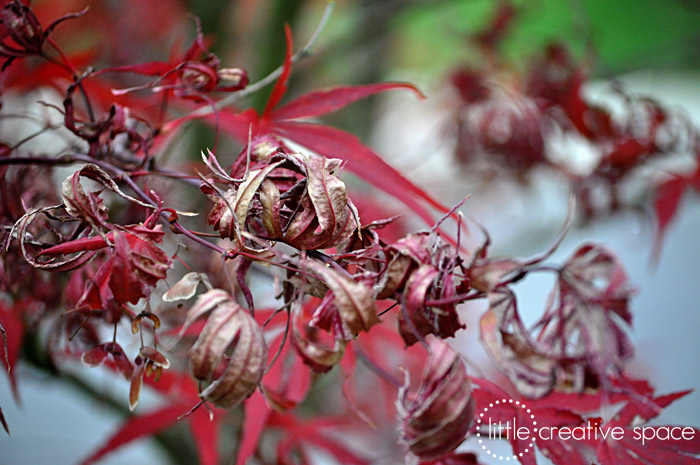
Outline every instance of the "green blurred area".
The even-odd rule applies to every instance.
[[[642,68],[659,68],[663,67],[700,68],[700,2],[692,0],[537,0],[515,2],[518,12],[511,31],[504,42],[502,52],[516,66],[521,65],[530,56],[552,41],[562,41],[568,44],[575,54],[581,54],[590,40],[598,65],[598,73],[614,74]],[[467,38],[484,27],[489,21],[500,2],[485,0],[462,0],[412,8],[398,17],[395,24],[397,35],[397,52],[392,61],[393,65],[414,69],[424,69],[436,77],[458,63],[475,59],[475,51],[469,47]]]

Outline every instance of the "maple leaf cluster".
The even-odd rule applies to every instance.
[[[89,464],[137,438],[156,435],[177,422],[187,423],[202,465],[221,463],[220,432],[235,422],[240,433],[234,445],[235,463],[314,463],[312,451],[323,450],[341,464],[369,464],[381,459],[429,464],[479,464],[482,457],[467,450],[481,411],[499,397],[527,401],[544,425],[577,427],[612,407],[621,407],[603,425],[630,429],[657,417],[665,407],[688,392],[659,397],[647,383],[624,376],[634,352],[626,332],[632,321],[632,288],[616,255],[599,244],[583,244],[563,265],[545,265],[569,226],[546,252],[530,259],[491,257],[488,237],[478,250],[468,250],[461,238],[467,226],[457,209],[442,205],[349,133],[309,120],[378,93],[400,89],[424,96],[410,83],[385,83],[316,90],[282,104],[294,62],[309,50],[294,54],[291,30],[287,27],[285,63],[265,81],[276,83],[262,112],[232,105],[260,88],[241,67],[223,67],[197,23],[193,44],[183,52],[176,48],[167,60],[142,61],[111,43],[114,55],[132,59],[109,64],[78,52],[65,51],[53,37],[59,24],[87,27],[80,19],[94,14],[98,23],[110,17],[103,8],[64,16],[44,28],[39,18],[46,14],[18,0],[7,0],[0,14],[0,55],[4,57],[3,94],[29,97],[36,88],[51,89],[59,103],[41,102],[45,110],[58,116],[59,123],[44,123],[37,135],[14,142],[9,134],[0,134],[0,224],[3,228],[0,261],[0,331],[4,366],[17,393],[16,365],[21,362],[23,339],[40,338],[53,370],[67,369],[75,361],[115,372],[130,382],[128,406],[134,412],[115,434],[80,463]],[[662,441],[658,435],[643,447],[631,439],[613,444],[602,440],[571,444],[553,440],[536,445],[556,464],[585,462],[594,455],[602,464],[700,463],[700,441]],[[596,175],[613,183],[626,175],[631,165],[660,149],[632,139],[633,129],[613,126],[603,111],[576,99],[566,117],[586,137],[616,141]],[[469,148],[503,152],[519,171],[543,163],[539,120],[549,104],[539,102],[516,114],[506,109],[506,118],[525,118],[511,141],[490,141],[480,129],[461,141]],[[489,304],[480,321],[482,343],[507,380],[499,383],[468,375],[464,355],[445,342],[465,328],[460,312],[475,311],[469,300]],[[542,316],[531,329],[522,322],[513,286],[530,273],[556,272],[556,283]],[[169,144],[194,119],[211,125],[217,136],[213,149],[201,149],[201,161],[168,163]],[[382,205],[354,193],[345,171],[392,196],[425,222],[427,229],[414,232]],[[490,90],[465,71],[454,78],[467,105],[493,98]],[[542,90],[532,83],[530,97],[571,102],[570,83],[547,83]],[[505,9],[490,33],[478,36],[484,47],[495,47],[513,14]],[[65,147],[36,150],[29,139],[59,132],[70,140]],[[138,405],[144,385],[167,401],[144,413]],[[518,440],[510,441],[522,464],[536,463],[534,455]],[[241,151],[218,150],[219,136],[229,137],[242,146]],[[667,113],[648,101],[649,118],[661,125]],[[497,418],[523,414],[506,404],[490,411]],[[664,188],[676,192],[695,178],[680,178]],[[58,185],[51,181],[59,166],[72,170]],[[552,49],[544,69],[565,59]],[[2,119],[33,118],[2,111]],[[127,85],[132,78],[149,80],[143,85]],[[8,434],[10,426],[0,411],[0,421]],[[489,126],[489,109],[478,124]],[[445,231],[454,222],[456,236]],[[579,112],[596,115],[594,123]],[[32,80],[21,78],[33,68]]]

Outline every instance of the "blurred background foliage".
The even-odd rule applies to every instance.
[[[504,2],[492,0],[340,0],[317,46],[315,56],[297,64],[287,98],[292,98],[310,89],[340,84],[358,84],[392,79],[413,81],[428,93],[445,85],[447,74],[458,65],[481,67],[484,57],[470,39],[489,25]],[[499,55],[516,72],[549,43],[565,43],[577,59],[585,59],[590,76],[606,78],[640,69],[671,68],[696,71],[700,66],[700,0],[521,0],[513,2],[516,8],[509,32],[500,45]],[[318,0],[222,0],[208,1],[188,0],[186,7],[201,19],[204,32],[214,38],[213,51],[224,57],[224,63],[246,67],[253,82],[279,66],[284,56],[283,24],[290,24],[298,47],[306,41],[317,24],[326,2]],[[351,131],[362,137],[368,135],[372,98],[329,118],[330,123]],[[267,91],[253,96],[249,103],[260,110],[264,104]]]

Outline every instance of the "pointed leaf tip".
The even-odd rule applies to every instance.
[[[288,80],[291,72],[293,43],[291,30],[288,24],[285,24],[286,53],[284,62],[282,72],[271,93],[261,118],[265,118],[280,101],[287,89]]]

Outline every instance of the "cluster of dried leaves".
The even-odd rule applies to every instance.
[[[247,90],[247,74],[239,68],[221,68],[218,58],[208,51],[199,28],[193,46],[167,60],[78,72],[77,57],[62,51],[53,39],[52,29],[69,15],[43,29],[33,10],[17,0],[11,0],[2,9],[0,52],[9,71],[31,58],[48,67],[38,84],[54,88],[63,98],[63,107],[49,105],[73,138],[69,150],[44,156],[9,141],[0,141],[0,218],[3,229],[3,252],[0,256],[0,324],[5,365],[16,389],[15,369],[23,338],[52,324],[45,346],[55,368],[79,357],[88,366],[103,365],[130,380],[129,407],[134,411],[144,384],[171,401],[152,411],[131,416],[110,440],[81,463],[88,464],[138,437],[153,435],[179,420],[188,422],[202,464],[219,463],[218,436],[225,419],[245,410],[235,455],[239,464],[254,456],[260,463],[310,463],[308,447],[324,449],[340,463],[368,464],[377,457],[353,449],[352,443],[330,432],[340,428],[359,441],[368,426],[391,431],[391,457],[430,464],[478,464],[476,454],[455,452],[468,436],[476,412],[495,397],[526,397],[549,426],[578,425],[602,409],[625,403],[617,415],[605,421],[630,427],[634,419],[654,419],[666,405],[687,393],[658,397],[646,383],[626,380],[623,369],[633,354],[625,328],[632,323],[628,303],[632,293],[623,268],[612,252],[596,244],[583,245],[561,266],[543,265],[562,239],[533,260],[490,257],[487,243],[473,254],[461,245],[462,217],[431,198],[348,133],[298,119],[319,116],[378,92],[413,86],[391,83],[314,91],[279,107],[293,63],[291,33],[287,30],[287,56],[264,112],[223,108],[220,103]],[[158,166],[165,140],[192,119],[202,119],[246,145],[237,156],[210,153],[186,173]],[[401,222],[397,217],[364,223],[340,174],[346,169],[397,198],[433,228],[392,237],[386,230]],[[444,341],[465,328],[458,311],[475,311],[462,303],[473,300],[489,302],[480,324],[483,344],[512,385],[506,391],[486,380],[468,376],[463,356]],[[571,451],[566,443],[537,444],[556,463],[583,463],[592,451],[602,463],[658,463],[634,444],[584,444]],[[556,272],[557,281],[546,309],[532,329],[523,325],[512,285],[534,272]],[[176,195],[149,189],[155,176],[172,177],[202,194],[201,232],[184,223]],[[332,370],[341,374],[343,399],[305,419],[297,408],[305,400],[315,377]],[[654,444],[668,463],[699,463],[700,441]],[[82,164],[64,180],[58,193],[48,181],[53,166]],[[7,92],[25,93],[33,88],[11,72],[4,78]],[[179,235],[206,253],[180,254],[172,238]],[[122,86],[126,73],[153,78],[141,87]],[[444,234],[444,223],[456,220],[457,238]],[[137,341],[118,331],[126,321]],[[421,373],[418,385],[411,386],[409,374]],[[522,464],[536,463],[532,452],[521,459]],[[270,284],[264,296],[253,282]],[[397,366],[406,374],[403,385],[396,378]],[[293,141],[306,150],[291,150],[286,141]],[[100,187],[92,192],[83,183],[84,179]],[[190,342],[189,356],[178,352]],[[371,372],[356,370],[358,361]],[[164,351],[161,338],[171,341]],[[513,441],[514,453],[523,445]]]

